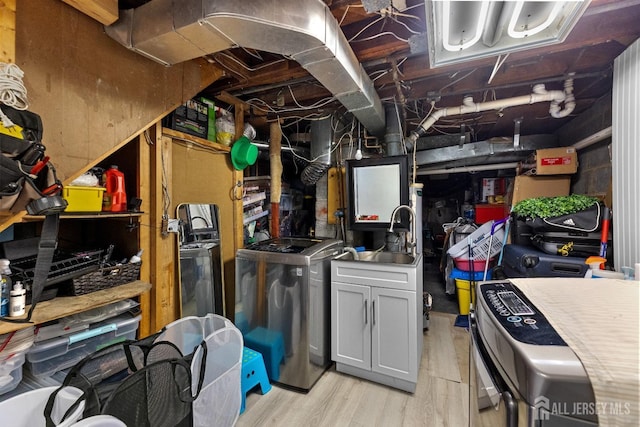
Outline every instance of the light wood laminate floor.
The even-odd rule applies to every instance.
[[[329,427],[344,426],[380,426],[386,427],[399,426],[460,427],[468,425],[468,364],[469,350],[468,335],[465,329],[453,326],[457,315],[431,312],[429,330],[424,333],[423,352],[416,392],[412,394],[336,372],[333,366],[322,376],[308,394],[297,393],[274,385],[268,394],[260,395],[258,391],[251,392],[247,398],[245,411],[238,419],[237,426],[325,426]]]

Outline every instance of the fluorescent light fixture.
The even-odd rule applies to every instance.
[[[536,15],[543,18],[547,15],[545,20],[540,24],[532,27],[527,20],[531,15],[522,13],[525,5],[525,1],[517,1],[508,26],[508,35],[513,38],[521,38],[533,36],[550,27],[558,16],[564,5],[564,1],[546,2],[539,2],[540,4],[545,3],[551,3],[551,9],[547,14],[547,10],[542,10]],[[524,23],[519,24],[520,16],[524,17]],[[518,26],[523,30],[517,30]]]
[[[553,0],[549,1],[533,0],[425,0],[427,19],[427,33],[429,48],[430,63],[432,68],[487,57],[496,56],[511,52],[539,47],[563,42],[592,0]]]
[[[482,36],[484,26],[489,8],[489,1],[476,2],[479,6],[479,15],[477,19],[468,13],[464,16],[472,18],[471,23],[475,28],[471,36],[465,35],[467,26],[452,28],[452,20],[451,2],[443,2],[443,23],[442,42],[444,49],[450,52],[455,52],[467,49],[477,43]],[[451,44],[452,38],[458,44]]]

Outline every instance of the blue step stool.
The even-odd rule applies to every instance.
[[[244,342],[245,346],[261,353],[264,359],[265,364],[268,376],[271,381],[278,381],[280,374],[280,364],[285,362],[284,342],[283,337],[281,332],[267,329],[263,327],[257,327],[250,332],[244,335]]]
[[[261,354],[249,348],[244,347],[243,352],[241,374],[241,390],[242,396],[240,414],[244,412],[245,408],[246,396],[248,392],[258,385],[260,385],[261,394],[263,395],[270,391],[272,387],[270,383],[267,375],[263,358]]]

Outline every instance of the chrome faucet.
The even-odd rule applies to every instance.
[[[348,252],[351,253],[354,260],[359,260],[359,255],[357,251],[353,247],[349,246],[344,246],[343,249],[344,252]]]
[[[406,243],[407,248],[411,248],[411,253],[415,258],[416,254],[417,241],[416,232],[416,214],[414,210],[410,206],[406,205],[400,205],[394,209],[391,216],[390,225],[388,231],[392,234],[394,228],[396,216],[400,210],[404,209],[409,211],[410,215],[411,227],[411,241]]]

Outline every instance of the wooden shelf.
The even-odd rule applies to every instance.
[[[5,334],[39,324],[54,320],[119,301],[137,296],[151,289],[151,284],[139,280],[127,284],[79,296],[59,297],[46,301],[38,303],[32,317],[32,323],[19,324],[6,322],[0,320],[0,334]],[[27,313],[31,306],[26,306]]]
[[[246,225],[251,222],[258,219],[263,217],[269,214],[269,211],[267,210],[264,211],[259,213],[252,216],[248,217],[243,220],[244,225]]]
[[[162,130],[162,134],[171,138],[193,143],[197,144],[219,151],[227,153],[231,151],[231,147],[222,144],[188,134],[186,133],[163,127]]]
[[[266,192],[264,191],[260,191],[262,192],[249,193],[245,196],[243,198],[243,207],[266,200]]]
[[[141,217],[145,212],[86,212],[88,213],[75,212],[64,213],[64,212],[60,214],[60,220],[71,219],[94,219],[117,218],[134,218]],[[30,215],[26,215],[23,217],[23,221],[31,221],[42,220],[46,217],[37,215],[34,216]]]

